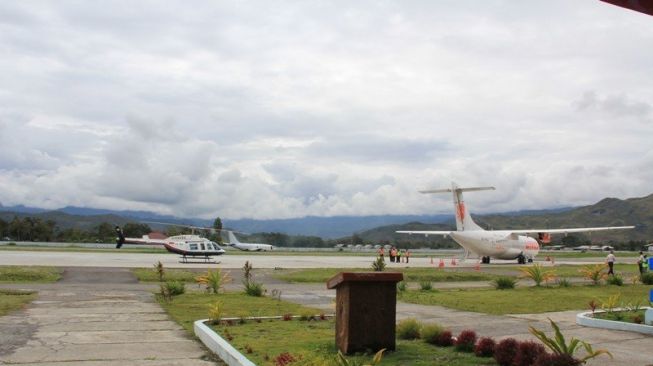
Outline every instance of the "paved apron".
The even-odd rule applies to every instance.
[[[160,366],[166,365],[177,366],[187,365],[192,366],[215,365],[215,362],[208,361],[207,352],[178,325],[169,319],[160,306],[154,302],[148,286],[139,285],[128,269],[104,268],[70,268],[65,271],[62,281],[55,284],[22,286],[39,290],[39,298],[23,310],[0,318],[0,364],[82,366],[108,366],[137,365]]]

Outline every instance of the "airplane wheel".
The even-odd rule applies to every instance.
[[[524,256],[520,254],[517,258],[518,262],[518,264],[525,264],[525,258]]]
[[[528,263],[533,263],[533,258],[528,258]]]

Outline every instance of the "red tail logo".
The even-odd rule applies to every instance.
[[[457,215],[460,220],[463,221],[465,216],[465,209],[464,202],[463,204],[462,202],[457,205]]]

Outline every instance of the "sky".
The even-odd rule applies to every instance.
[[[480,213],[590,205],[606,197],[629,198],[653,194],[653,17],[593,0],[523,1],[231,1],[209,2],[167,1],[25,1],[0,1],[0,203],[54,209],[66,206],[147,211],[184,217],[269,219],[314,216],[451,213],[450,195],[420,195],[417,190],[450,187],[453,180],[460,186],[495,186],[497,191],[468,193],[465,197],[471,211]]]

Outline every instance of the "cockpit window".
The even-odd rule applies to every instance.
[[[202,251],[206,250],[204,243],[200,243],[200,246]]]
[[[189,247],[191,251],[196,251],[198,249],[197,244],[189,244]]]

